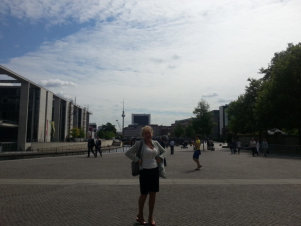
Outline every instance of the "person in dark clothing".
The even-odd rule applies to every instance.
[[[237,154],[236,153],[237,150],[235,149],[237,149],[236,144],[236,143],[235,139],[232,139],[232,142],[233,154]]]
[[[98,151],[101,157],[102,157],[101,142],[101,141],[98,136],[95,143],[95,157],[97,157],[97,153]]]
[[[254,157],[256,153],[258,157],[258,153],[256,149],[256,141],[253,137],[250,141],[249,145],[249,149],[250,148],[252,152],[252,156]]]
[[[236,141],[236,145],[238,154],[240,154],[240,152],[242,145],[240,140],[239,139]]]
[[[93,140],[92,136],[89,136],[88,143],[88,156],[86,157],[90,157],[90,152],[92,152],[92,155],[93,153],[96,158],[95,153],[93,149],[95,145],[94,138]]]
[[[166,146],[164,141],[163,138],[159,138],[158,142],[159,142],[162,147],[165,148]]]
[[[174,153],[174,147],[175,143],[174,140],[172,140],[170,141],[170,145],[171,155],[175,154]]]

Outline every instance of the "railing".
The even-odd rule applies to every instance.
[[[297,155],[301,155],[301,145],[288,145],[274,144],[270,144],[268,149],[270,152],[271,153],[278,154],[282,154]]]
[[[296,155],[301,156],[301,145],[291,145],[273,144],[269,144],[268,148],[268,152],[269,154],[292,155]],[[245,146],[241,148],[241,150],[250,151],[251,151],[251,148],[249,146]]]
[[[50,147],[38,148],[37,151],[39,153],[56,153],[71,152],[76,153],[76,152],[80,153],[84,153],[88,151],[87,146],[86,144],[81,147],[78,145],[74,145],[55,147]],[[105,152],[110,153],[126,152],[129,148],[129,146],[121,146],[123,147],[117,146],[108,146],[110,147],[105,147],[101,148],[102,152],[105,153]]]
[[[3,152],[12,152],[17,150],[17,143],[15,142],[1,142],[0,145],[0,153]]]
[[[124,152],[126,151],[131,147],[129,146],[116,147],[112,146],[113,147],[102,148],[102,152],[106,152],[111,153],[116,152],[114,153],[119,152]]]
[[[86,152],[88,151],[87,147],[87,143],[77,144],[70,144],[59,146],[51,146],[50,147],[48,143],[44,143],[46,144],[27,151],[25,152],[44,153],[50,153],[71,152]],[[17,143],[15,142],[0,142],[0,153],[7,152],[17,152]],[[115,152],[124,152],[128,150],[130,146],[125,145],[127,146],[114,146],[102,147],[102,151],[110,153]]]

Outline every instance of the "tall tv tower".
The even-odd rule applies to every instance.
[[[124,109],[124,99],[123,101],[123,105],[122,118],[122,137],[124,134],[124,120],[125,116]]]

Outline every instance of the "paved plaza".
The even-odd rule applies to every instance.
[[[262,157],[252,157],[248,152],[243,152],[239,155],[231,155],[228,149],[218,147],[215,151],[206,151],[202,153],[201,158],[202,169],[194,172],[195,164],[192,160],[192,148],[182,149],[177,147],[174,155],[167,154],[167,179],[161,179],[160,191],[157,196],[155,211],[155,218],[158,226],[241,225],[301,225],[301,158],[288,158],[274,156],[266,158]],[[136,225],[135,218],[137,211],[137,200],[139,193],[138,178],[130,175],[130,160],[125,157],[123,153],[110,153],[97,158],[87,158],[86,155],[81,155],[0,161],[0,225],[74,225],[131,226]],[[145,213],[146,219],[148,208],[146,204]]]

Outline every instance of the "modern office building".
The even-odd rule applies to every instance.
[[[132,125],[139,125],[141,126],[150,125],[151,121],[151,115],[149,114],[132,114]]]
[[[133,138],[139,138],[141,137],[141,133],[142,129],[143,126],[139,125],[127,125],[129,126],[125,127],[123,133],[124,131],[124,138],[132,139]]]
[[[90,112],[85,108],[80,107],[71,101],[61,97],[41,86],[0,65],[0,142],[8,142],[15,143],[18,151],[25,151],[30,148],[32,142],[62,142],[69,138],[70,131],[74,128],[79,128],[84,130],[86,135],[88,131],[89,119]]]
[[[89,131],[93,132],[97,132],[97,124],[95,123],[89,123]]]
[[[96,123],[89,123],[89,129],[88,127],[89,132],[88,136],[90,136],[90,135],[94,138],[96,135],[98,128]]]
[[[129,125],[129,126],[124,128],[124,138],[141,138],[142,125]],[[170,126],[165,126],[161,125],[151,124],[150,126],[152,127],[153,131],[153,136],[154,138],[162,136],[166,136],[170,135],[172,131],[172,127]]]
[[[186,127],[192,123],[193,119],[194,118],[187,118],[189,119],[176,120],[174,121],[176,122],[171,125],[173,128],[177,126],[178,125],[183,126],[181,127]]]
[[[210,131],[209,137],[214,139],[217,140],[224,134],[219,132],[224,130],[224,129],[228,124],[228,117],[227,112],[226,110],[227,106],[222,106],[218,109],[220,110],[213,110],[209,112],[211,116],[212,124],[213,122],[211,133]],[[171,125],[173,129],[174,127],[175,129],[176,125],[179,125],[185,128],[186,127],[192,124],[193,118],[186,118],[188,119],[177,120]]]
[[[219,132],[220,136],[223,136],[224,135],[224,131],[225,129],[228,125],[228,113],[227,111],[228,105],[223,105],[225,106],[220,106],[219,109]]]
[[[228,125],[228,115],[227,111],[228,105],[223,106],[219,106],[219,110],[213,110],[209,112],[212,117],[213,126],[211,132],[207,135],[211,138],[218,141],[224,134],[225,130]],[[124,138],[137,138],[141,137],[141,130],[144,125],[150,125],[149,120],[150,122],[150,114],[132,114],[132,124],[124,128]],[[154,137],[163,136],[170,136],[177,125],[179,125],[184,128],[192,124],[194,118],[186,118],[188,119],[177,120],[170,126],[160,126],[155,124],[151,125],[154,131]]]

